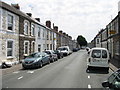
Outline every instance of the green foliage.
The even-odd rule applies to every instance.
[[[77,38],[77,41],[80,46],[87,46],[87,42],[85,38],[81,35],[80,34]]]

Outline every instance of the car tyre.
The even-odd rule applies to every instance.
[[[50,64],[50,60],[49,59],[48,64]]]
[[[40,67],[41,69],[43,65],[42,60],[39,65]]]

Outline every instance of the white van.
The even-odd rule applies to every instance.
[[[107,49],[103,48],[92,48],[90,52],[89,56],[87,60],[87,64],[88,68],[91,67],[103,67],[107,69],[108,71],[109,69],[109,53]]]
[[[57,49],[59,50],[64,54],[62,55],[66,56],[72,53],[72,52],[69,47],[70,46],[62,46]]]

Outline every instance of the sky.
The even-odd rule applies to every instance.
[[[44,23],[48,20],[50,20],[53,25],[53,22],[55,26],[58,26],[58,29],[73,37],[71,38],[74,39],[75,39],[79,36],[77,35],[81,35],[86,38],[87,41],[90,42],[102,28],[103,30],[109,22],[117,16],[118,12],[118,4],[119,0],[1,0],[9,4],[19,4],[20,6],[20,10],[24,12],[25,13],[32,13],[32,17],[35,18],[40,18],[41,23],[46,24]]]

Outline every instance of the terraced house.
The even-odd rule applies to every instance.
[[[17,61],[19,60],[19,16],[16,9],[5,3],[0,1],[0,59],[1,59],[0,61],[6,62],[12,64]]]
[[[52,50],[56,50],[56,48],[57,48],[64,45],[68,45],[69,47],[73,47],[73,45],[76,45],[74,41],[73,42],[72,37],[67,34],[62,32],[63,31],[58,31],[58,27],[53,25],[53,29],[51,26],[51,21],[46,21],[45,25],[40,22],[40,18],[33,18],[31,13],[25,13],[21,11],[20,10],[20,6],[17,4],[13,4],[9,5],[5,3],[0,1],[0,52],[0,59],[1,59],[8,62],[19,62],[27,56],[32,53],[37,52],[41,52],[45,50],[45,49]]]
[[[117,66],[118,67],[120,67],[120,11],[119,11],[117,16],[107,25],[106,24],[106,28],[101,30],[91,42],[92,47],[103,47],[108,49],[110,54],[111,60],[111,62]]]

